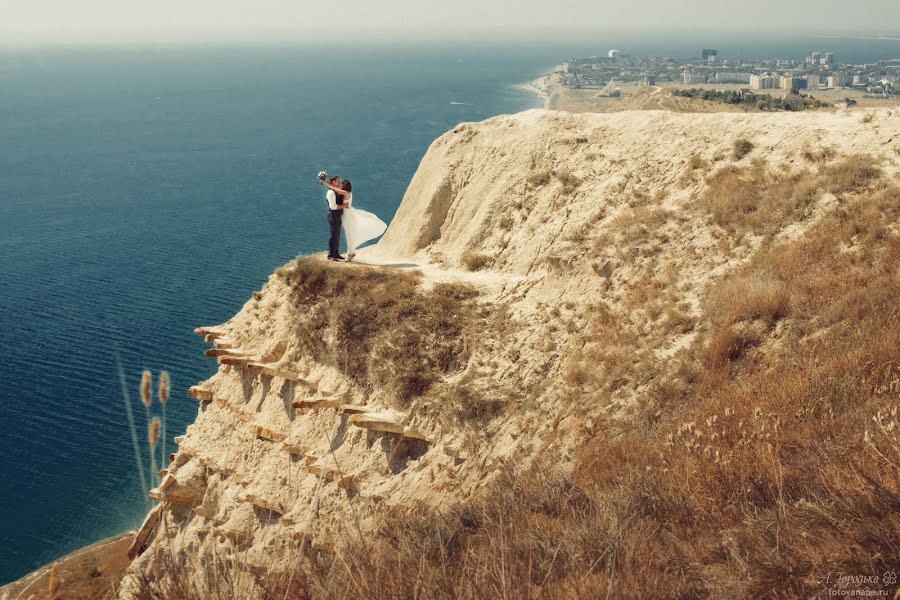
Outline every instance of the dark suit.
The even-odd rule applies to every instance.
[[[343,209],[332,210],[329,208],[328,222],[330,228],[329,251],[329,257],[339,256],[339,250],[341,231]],[[342,198],[334,191],[336,204],[341,204]]]

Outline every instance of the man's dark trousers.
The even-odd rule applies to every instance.
[[[328,220],[330,228],[329,253],[331,257],[339,256],[339,249],[342,220],[342,211],[338,210],[329,210]]]

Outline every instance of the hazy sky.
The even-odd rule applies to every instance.
[[[684,33],[692,28],[812,33],[841,30],[872,31],[896,34],[900,28],[900,0],[439,0],[328,0],[320,2],[305,0],[0,0],[0,43],[163,41],[308,41],[334,37],[333,27],[341,27],[345,34],[371,40],[488,37],[517,37],[540,31],[558,38],[567,30],[670,29]]]

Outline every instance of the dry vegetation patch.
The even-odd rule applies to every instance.
[[[390,515],[375,539],[355,540],[335,558],[337,566],[316,576],[318,589],[336,592],[345,587],[344,575],[351,572],[357,595],[405,596],[426,588],[431,597],[476,598],[489,591],[497,597],[705,597],[814,597],[828,594],[819,579],[830,571],[878,576],[893,569],[900,552],[900,416],[896,405],[900,389],[900,278],[900,238],[894,226],[900,216],[900,189],[885,183],[852,197],[794,242],[764,247],[746,266],[709,291],[701,327],[705,332],[684,357],[680,376],[650,383],[633,421],[619,424],[616,433],[599,431],[581,451],[579,467],[573,478],[551,476],[552,462],[530,474],[506,475],[487,495],[440,515],[426,512],[413,519]],[[758,352],[710,351],[719,333],[743,323],[759,324]],[[597,345],[605,349],[632,344],[612,312],[598,306],[593,328],[585,337],[604,336]],[[624,349],[618,367],[615,356],[605,356],[603,377],[609,382],[636,360]],[[574,388],[589,385],[595,375],[583,368],[566,374]],[[766,343],[778,321],[783,321],[778,346]]]
[[[734,234],[742,235],[746,233],[770,235],[780,230],[786,223],[801,220],[810,214],[813,206],[826,192],[838,195],[861,192],[880,177],[881,171],[873,157],[854,155],[835,162],[821,164],[816,171],[804,170],[777,172],[768,169],[762,161],[754,161],[750,169],[741,169],[733,165],[726,166],[707,177],[707,187],[699,200],[702,206],[711,213],[714,222]]]
[[[465,253],[461,258],[461,265],[468,271],[478,271],[486,269],[492,264],[493,260],[489,255],[477,252],[471,251]]]
[[[749,140],[742,138],[735,141],[733,145],[733,155],[734,159],[739,161],[749,154],[754,149],[755,145]]]
[[[296,335],[319,361],[334,365],[363,388],[383,390],[397,408],[406,408],[446,377],[464,369],[470,358],[494,323],[491,308],[478,304],[476,289],[461,283],[440,283],[425,291],[420,286],[421,277],[418,273],[379,268],[333,265],[315,258],[300,258],[278,272],[293,289],[292,303],[304,317],[298,321]],[[454,407],[454,415],[481,414],[479,407]],[[480,399],[473,396],[462,399],[477,403]]]

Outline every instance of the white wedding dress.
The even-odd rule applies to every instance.
[[[385,232],[387,225],[379,218],[375,214],[352,207],[353,197],[351,193],[343,203],[350,205],[343,210],[342,223],[347,241],[348,254],[355,254],[359,245],[378,237]]]

